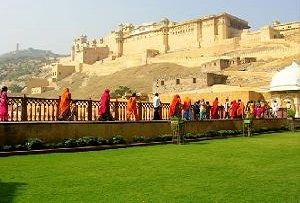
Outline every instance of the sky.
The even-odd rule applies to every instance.
[[[173,21],[180,21],[203,16],[227,12],[248,21],[253,30],[265,25],[271,25],[273,21],[278,20],[281,22],[300,21],[300,0],[192,0],[0,0],[0,54],[11,51],[16,50],[16,44],[19,43],[22,50],[30,47],[40,49],[51,50],[56,53],[65,54],[69,53],[72,42],[75,37],[85,34],[91,39],[102,36],[117,28],[118,24],[128,22],[135,24],[139,24],[145,22],[159,21],[161,18],[166,17]]]

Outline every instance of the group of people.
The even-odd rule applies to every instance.
[[[220,105],[218,97],[213,102],[211,106],[209,102],[202,99],[197,101],[192,105],[191,98],[185,97],[182,104],[179,94],[174,96],[170,104],[170,117],[177,117],[182,118],[185,120],[193,120],[214,119],[218,119],[222,118],[227,119],[258,118],[262,118],[272,116],[273,118],[277,118],[279,109],[278,103],[274,100],[271,105],[271,107],[267,105],[267,103],[263,101],[249,101],[246,105],[240,99],[231,101],[227,98],[224,103]]]
[[[68,121],[75,120],[77,115],[76,106],[72,103],[71,94],[68,88],[65,88],[60,98],[58,112],[58,120],[64,121]],[[113,121],[114,119],[111,113],[110,108],[110,90],[106,88],[100,97],[100,105],[98,109],[98,120],[101,121]],[[131,97],[128,99],[127,106],[127,113],[126,117],[128,121],[133,120],[138,121],[139,119],[137,107],[137,104],[136,93],[133,93]]]
[[[170,104],[169,115],[171,117],[183,118],[185,120],[221,119],[222,118],[228,119],[243,118],[263,118],[266,116],[278,117],[279,105],[274,99],[270,107],[265,101],[249,101],[245,106],[241,99],[231,101],[227,98],[224,103],[225,104],[220,105],[218,97],[213,101],[212,105],[203,99],[196,101],[192,106],[191,98],[185,97],[182,104],[179,94],[173,96],[173,98]],[[58,112],[58,120],[64,120],[68,121],[72,120],[76,120],[77,113],[76,109],[76,105],[72,103],[71,93],[69,89],[65,87],[59,101]],[[98,111],[98,120],[103,121],[110,121],[114,120],[110,110],[110,90],[106,88],[100,97],[100,105]],[[140,119],[138,110],[136,93],[133,93],[127,102],[127,106],[126,117],[127,121],[133,120],[137,121]],[[7,93],[8,89],[5,85],[1,90],[0,97],[0,121],[8,121],[8,100]],[[161,120],[160,110],[161,108],[161,101],[158,93],[155,93],[153,100],[154,115],[153,120]]]

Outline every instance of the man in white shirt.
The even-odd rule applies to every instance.
[[[274,118],[277,118],[278,115],[276,114],[278,114],[279,106],[276,100],[274,100],[272,104],[272,114]]]
[[[159,111],[160,109],[161,104],[160,100],[159,95],[158,93],[155,93],[155,95],[153,99],[154,115],[153,121],[154,120],[159,120],[161,119]]]

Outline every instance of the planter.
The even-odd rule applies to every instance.
[[[178,120],[171,120],[171,126],[172,138],[172,142],[175,143],[179,144],[184,142],[185,127],[184,122],[185,121]]]
[[[293,117],[289,117],[287,118],[288,122],[288,127],[290,131],[295,131],[295,122]]]
[[[244,119],[243,122],[243,136],[245,136],[245,132],[246,132],[248,137],[250,137],[252,134],[252,119],[248,118],[246,119]]]

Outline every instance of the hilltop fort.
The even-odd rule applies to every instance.
[[[147,93],[158,92],[171,95],[175,92],[193,91],[206,89],[208,93],[216,90],[207,89],[216,85],[223,85],[226,90],[233,89],[237,91],[257,91],[257,88],[267,88],[274,73],[296,60],[300,59],[300,22],[292,22],[282,23],[275,21],[254,31],[250,29],[249,23],[245,20],[227,13],[213,15],[177,22],[164,18],[159,21],[137,25],[130,23],[122,23],[117,28],[106,35],[90,40],[85,34],[73,40],[70,57],[62,58],[59,62],[46,65],[52,70],[48,86],[55,90],[43,95],[56,95],[62,86],[70,86],[75,95],[83,95],[87,97],[95,97],[102,88],[106,87],[115,88],[121,85],[126,85],[137,91]],[[37,82],[31,90],[31,94],[40,94],[50,90]],[[223,91],[221,86],[217,86],[218,91]]]

